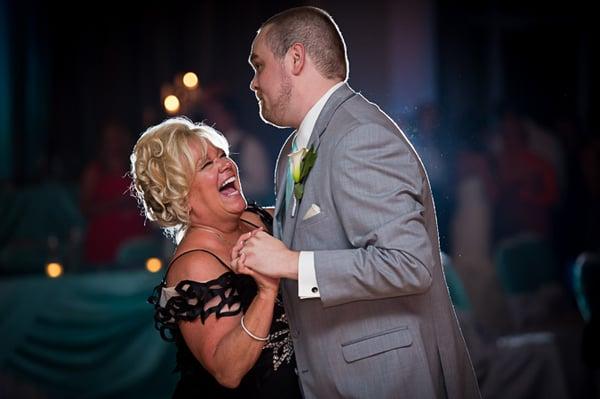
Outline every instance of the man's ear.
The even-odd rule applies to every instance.
[[[294,75],[299,75],[303,69],[305,65],[306,61],[306,54],[304,45],[300,43],[294,43],[288,51],[291,57],[291,73]]]

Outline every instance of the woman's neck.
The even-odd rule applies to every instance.
[[[198,223],[192,223],[189,228],[188,232],[202,232],[210,235],[215,238],[222,243],[231,246],[235,245],[239,237],[244,233],[248,231],[248,229],[242,221],[240,218],[235,225],[230,226],[226,229],[220,229],[206,224]]]

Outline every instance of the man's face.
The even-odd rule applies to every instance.
[[[258,34],[253,43],[249,61],[254,71],[254,77],[251,82],[250,87],[255,94],[259,102],[259,110],[261,118],[266,122],[276,126],[283,127],[289,126],[288,118],[292,92],[292,84],[290,76],[286,71],[283,61],[277,59],[269,48],[266,42],[264,30]]]

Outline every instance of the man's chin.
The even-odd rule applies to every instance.
[[[280,128],[285,128],[290,127],[282,121],[275,118],[268,114],[265,114],[261,109],[260,115],[261,119],[266,123],[275,127]]]

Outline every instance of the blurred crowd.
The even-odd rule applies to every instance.
[[[598,271],[597,255],[600,250],[600,238],[597,227],[600,221],[599,173],[600,169],[600,138],[582,130],[574,118],[558,114],[548,121],[541,121],[511,106],[502,105],[487,124],[462,123],[454,124],[442,120],[440,109],[430,103],[421,107],[413,120],[407,122],[405,128],[426,166],[434,195],[442,250],[445,255],[447,280],[476,369],[484,397],[597,397],[599,378],[589,371],[598,368],[598,346],[590,336],[598,335],[591,310],[582,320],[580,310],[595,307],[597,278],[592,281],[590,270]],[[582,364],[582,353],[588,359]]]
[[[133,129],[122,119],[111,117],[98,124],[91,149],[81,149],[81,153],[72,156],[81,158],[90,153],[79,174],[80,178],[74,182],[65,181],[47,168],[41,168],[39,181],[24,187],[16,187],[7,182],[3,184],[0,196],[0,274],[7,275],[43,273],[45,264],[58,263],[68,272],[94,270],[141,269],[149,258],[169,259],[174,247],[155,227],[146,221],[140,206],[131,195],[130,161],[129,157],[136,138],[149,126],[161,122],[165,117],[154,112],[144,116],[144,125]],[[216,85],[204,89],[201,100],[184,110],[189,118],[196,122],[202,121],[218,129],[229,140],[231,156],[238,164],[246,198],[261,205],[269,205],[274,202],[272,180],[273,156],[263,141],[239,125],[239,108],[234,98],[226,93],[222,87]]]
[[[598,367],[592,354],[584,365],[581,354],[585,334],[590,335],[590,314],[582,316],[577,281],[581,257],[600,252],[600,239],[597,227],[600,223],[600,138],[582,130],[575,118],[560,115],[543,122],[510,106],[501,106],[487,124],[445,122],[436,104],[421,105],[413,117],[400,124],[416,148],[426,167],[434,195],[447,280],[485,397],[549,397],[585,397],[596,389],[590,371]],[[32,187],[17,188],[5,185],[0,196],[0,274],[7,275],[41,273],[48,262],[60,262],[67,271],[141,269],[150,257],[168,260],[174,245],[144,220],[141,209],[130,194],[129,157],[134,140],[147,126],[134,133],[122,120],[110,119],[98,127],[95,155],[84,167],[76,184],[47,179]],[[236,101],[217,88],[206,92],[203,100],[188,117],[212,125],[226,136],[231,146],[231,155],[239,166],[246,197],[263,205],[273,204],[272,174],[274,154],[270,154],[264,139],[240,126]],[[148,125],[161,120],[149,120]]]

